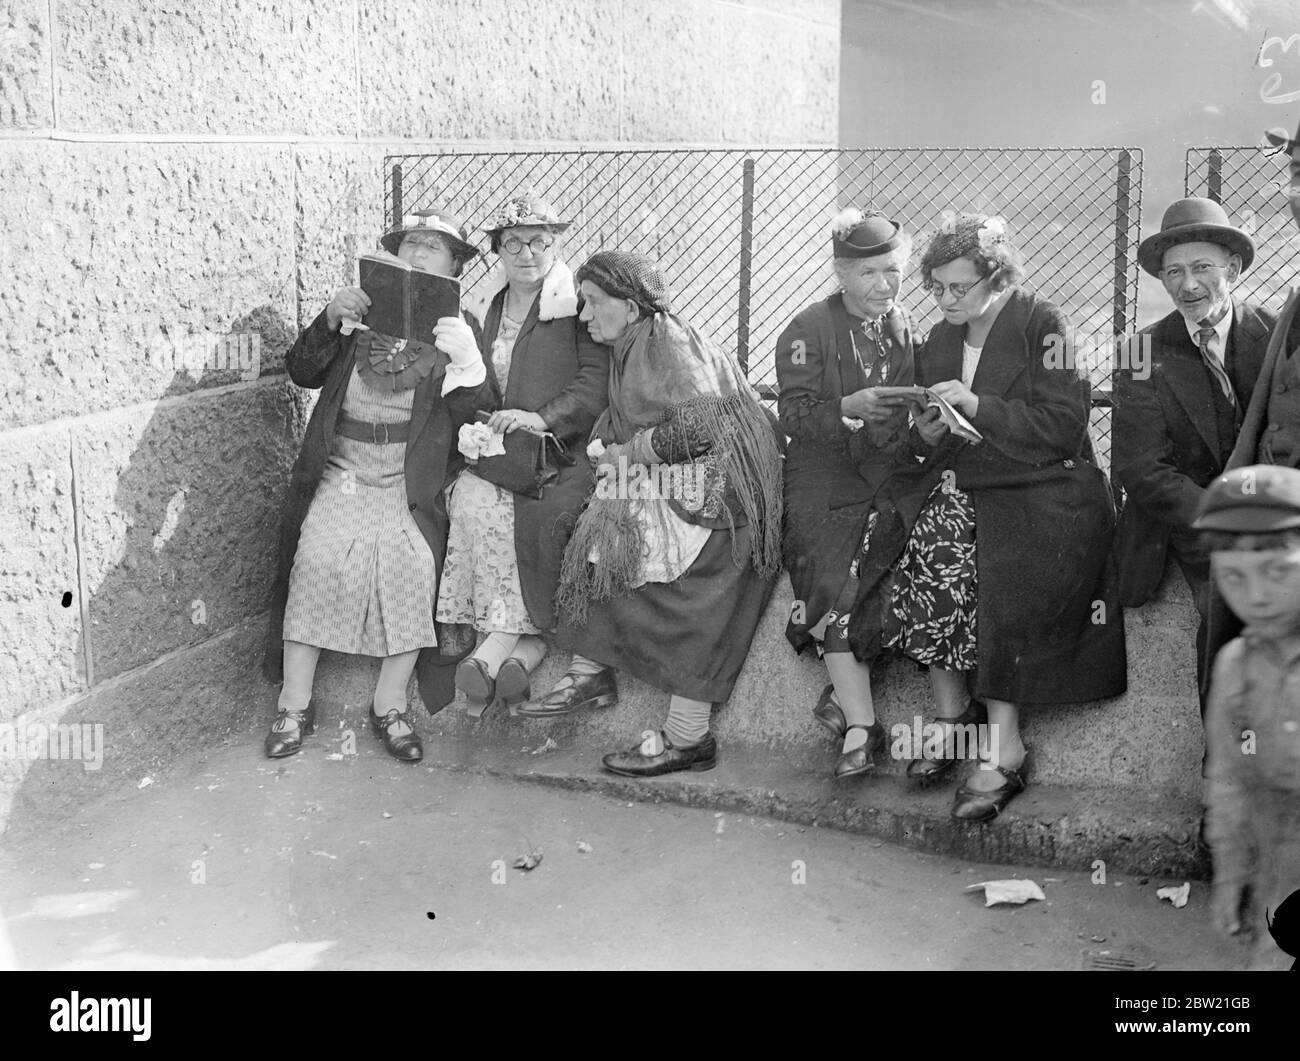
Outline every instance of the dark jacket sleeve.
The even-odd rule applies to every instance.
[[[312,389],[319,388],[324,384],[329,366],[346,345],[341,331],[330,331],[324,309],[309,326],[300,333],[296,341],[286,355],[286,366],[291,380],[299,386]]]
[[[587,438],[599,415],[608,407],[609,393],[610,355],[608,349],[592,340],[587,330],[574,317],[572,324],[577,349],[578,371],[571,383],[552,399],[542,405],[537,412],[546,422],[550,431],[560,439]]]
[[[778,338],[775,358],[779,391],[778,410],[781,426],[793,441],[823,445],[846,440],[851,432],[842,419],[839,395],[823,394],[823,382],[826,359],[835,353],[826,346],[834,340],[832,329],[818,326],[817,318],[811,310],[799,312]]]
[[[1131,367],[1121,367],[1115,378],[1113,417],[1112,460],[1114,474],[1120,481],[1127,495],[1153,518],[1180,528],[1188,527],[1194,518],[1205,490],[1178,468],[1175,447],[1167,427],[1154,376],[1143,379],[1135,379]]]
[[[1052,368],[1052,357],[1070,334],[1068,321],[1060,310],[1049,304],[1040,304],[1031,315],[1027,329],[1029,398],[1010,398],[995,394],[980,394],[977,412],[972,422],[985,438],[986,443],[1005,455],[1019,461],[1035,464],[1078,457],[1086,437],[1090,408],[1090,385],[1070,364]]]

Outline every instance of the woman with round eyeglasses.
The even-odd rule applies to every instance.
[[[951,812],[955,819],[978,822],[995,818],[1026,785],[1028,752],[1019,729],[1023,705],[1081,703],[1117,696],[1127,688],[1124,631],[1110,549],[1115,519],[1111,493],[1093,457],[1089,436],[1090,386],[1059,353],[1072,347],[1069,321],[1056,306],[1019,286],[1025,267],[1000,218],[964,213],[949,230],[934,236],[921,260],[922,279],[943,315],[917,354],[917,380],[964,415],[982,438],[974,443],[952,434],[935,406],[918,415],[913,426],[917,452],[942,473],[912,531],[897,571],[891,608],[898,626],[891,643],[929,669],[938,723],[944,738],[942,754],[910,762],[907,774],[927,785],[950,777],[960,758],[979,757],[978,766],[958,789]]]
[[[594,477],[589,461],[577,460],[546,485],[541,499],[515,494],[465,469],[449,490],[450,531],[436,617],[465,642],[476,631],[483,636],[473,653],[457,666],[455,682],[476,715],[496,701],[512,705],[530,698],[530,676],[548,651],[541,634],[557,625],[553,605],[564,550]],[[502,435],[521,430],[553,434],[567,449],[582,449],[593,425],[608,403],[609,357],[577,323],[578,300],[572,272],[559,256],[561,235],[571,224],[531,191],[505,202],[483,226],[500,261],[470,306],[483,322],[482,349],[492,391],[487,428]]]

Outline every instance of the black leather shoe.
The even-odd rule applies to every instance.
[[[580,674],[566,673],[557,686],[540,701],[530,701],[519,706],[516,712],[521,716],[537,718],[557,717],[574,712],[612,706],[617,703],[618,695],[614,671],[609,667],[592,674]],[[570,680],[569,684],[564,684],[566,679]]]
[[[279,711],[265,739],[265,752],[268,758],[288,757],[300,751],[304,737],[314,733],[315,707],[314,702],[310,702],[303,712]]]
[[[945,739],[943,757],[930,759],[922,758],[909,761],[906,770],[906,777],[918,781],[922,787],[928,787],[949,779],[960,762],[978,755],[978,745],[972,750],[969,741],[965,742],[967,754],[961,757],[956,754],[955,732],[950,729]],[[971,698],[965,711],[954,719],[932,719],[937,723],[946,723],[951,726],[962,725],[979,725],[987,721],[987,708],[983,702]]]
[[[861,775],[873,771],[876,765],[875,760],[876,753],[885,747],[886,737],[884,726],[878,722],[870,726],[854,725],[847,729],[865,729],[868,735],[867,741],[861,746],[840,755],[833,769],[833,777],[839,779]]]
[[[382,717],[376,715],[372,706],[369,717],[372,728],[377,736],[381,737],[386,751],[395,758],[404,762],[417,762],[422,759],[423,751],[421,739],[414,731],[404,713],[392,708]],[[405,727],[408,733],[393,733],[399,727]]]
[[[605,769],[614,774],[633,777],[649,777],[682,770],[702,771],[714,768],[717,763],[717,747],[715,738],[710,731],[699,744],[685,748],[675,748],[661,731],[663,750],[658,755],[648,756],[643,753],[641,744],[637,744],[626,752],[612,753],[603,757],[602,762]]]
[[[954,819],[973,822],[990,821],[1001,813],[1012,798],[1025,789],[1028,763],[1028,755],[1017,770],[997,766],[993,768],[1005,778],[1002,786],[991,791],[975,791],[962,784],[957,790],[951,814]]]
[[[814,718],[825,728],[842,741],[847,731],[848,725],[842,710],[837,702],[833,698],[833,684],[828,684],[823,691],[819,700],[813,711]]]
[[[495,695],[508,705],[517,704],[530,698],[531,694],[529,673],[522,661],[514,657],[510,657],[503,662],[498,670],[495,682]]]

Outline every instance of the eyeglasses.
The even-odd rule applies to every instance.
[[[946,285],[936,282],[929,284],[926,289],[935,298],[941,300],[946,292],[956,301],[960,301],[976,287],[989,278],[982,277],[978,280],[969,284],[950,284]]]
[[[1230,266],[1201,262],[1193,265],[1190,271],[1193,278],[1198,281],[1207,281],[1213,276],[1216,270],[1226,270]],[[1181,266],[1174,266],[1160,270],[1160,277],[1168,283],[1178,283],[1184,280],[1188,270]]]
[[[529,247],[536,256],[544,253],[554,245],[555,241],[542,235],[538,235],[525,242],[514,236],[508,237],[501,242],[501,246],[511,255],[519,255],[525,246]]]

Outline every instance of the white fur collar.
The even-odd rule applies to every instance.
[[[563,261],[556,259],[544,279],[539,302],[539,321],[546,321],[577,316],[577,295],[572,272]],[[465,308],[482,323],[494,298],[508,284],[503,266],[498,262],[491,271],[465,300]]]

